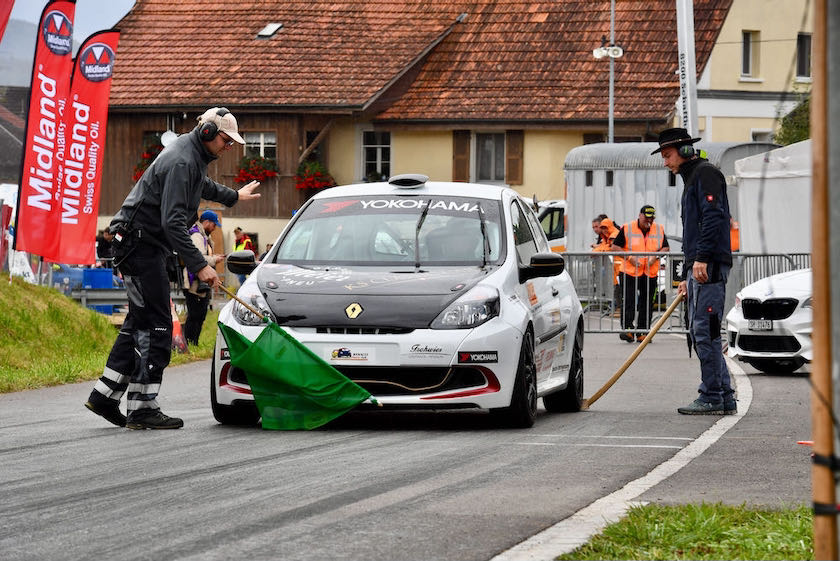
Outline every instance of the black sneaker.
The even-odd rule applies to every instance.
[[[177,429],[182,428],[184,424],[182,419],[168,416],[164,414],[159,410],[154,410],[152,413],[141,416],[135,415],[125,423],[126,428],[135,430],[152,429]]]
[[[126,416],[121,413],[119,409],[119,403],[106,398],[102,400],[89,400],[84,403],[85,407],[96,414],[102,417],[114,425],[122,427],[126,427]]]
[[[632,333],[630,332],[626,332],[624,333],[620,333],[618,337],[622,340],[630,343],[634,342],[634,337]]]
[[[737,414],[737,399],[732,399],[724,402],[724,407],[723,415],[733,415]]]
[[[702,401],[697,399],[687,406],[678,408],[678,413],[686,415],[724,415],[724,403],[714,404]]]

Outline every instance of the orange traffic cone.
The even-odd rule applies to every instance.
[[[170,298],[171,313],[172,317],[172,348],[176,350],[180,353],[185,353],[188,349],[187,343],[185,339],[180,321],[176,312],[175,306]]]

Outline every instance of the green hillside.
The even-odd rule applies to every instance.
[[[117,329],[110,322],[108,317],[83,307],[54,289],[31,285],[15,277],[11,281],[6,277],[0,280],[0,393],[43,387],[95,379],[99,377],[110,349],[117,335]],[[173,353],[172,365],[212,357],[217,311],[210,310],[201,335],[200,345],[183,354]]]

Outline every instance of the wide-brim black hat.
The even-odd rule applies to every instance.
[[[650,154],[653,155],[658,153],[664,148],[670,146],[678,146],[688,144],[693,144],[701,140],[701,138],[692,138],[690,136],[685,128],[671,128],[663,131],[659,134],[658,142],[660,146]]]

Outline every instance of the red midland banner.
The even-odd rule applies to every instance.
[[[117,30],[95,32],[80,47],[76,59],[69,98],[63,121],[66,132],[66,150],[61,188],[59,251],[54,260],[59,262],[71,264],[93,264],[95,260],[95,241],[107,123],[110,88],[119,34]]]
[[[21,180],[18,196],[15,244],[15,249],[30,252],[52,260],[59,246],[59,208],[60,162],[63,158],[64,145],[63,130],[60,130],[61,118],[69,89],[72,64],[72,35],[75,0],[53,0],[47,4],[42,13],[34,56],[29,108],[22,159]]]
[[[0,0],[0,39],[2,39],[7,24],[9,19],[10,15],[14,2],[14,0]]]

